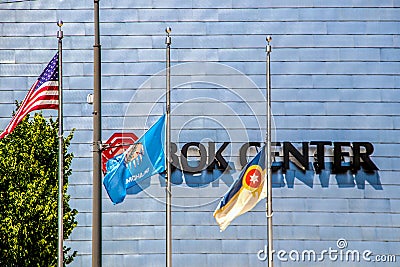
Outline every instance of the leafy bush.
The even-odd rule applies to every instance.
[[[47,121],[41,113],[36,113],[31,121],[28,116],[18,125],[12,133],[0,140],[0,266],[10,267],[15,266],[57,266],[58,232],[57,206],[58,196],[58,122],[51,119]],[[73,155],[66,151],[74,134],[70,133],[65,139],[64,154],[64,215],[63,219],[64,225],[64,239],[68,238],[77,223],[75,219],[78,210],[71,209],[68,202],[70,198],[67,194],[68,178],[71,174],[70,167]],[[71,263],[77,252],[70,253],[70,248],[64,247],[64,264]]]

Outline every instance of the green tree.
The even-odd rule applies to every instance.
[[[47,121],[41,113],[36,113],[31,120],[28,116],[16,127],[12,133],[0,140],[0,266],[12,267],[33,266],[57,266],[58,230],[57,207],[58,191],[58,122],[51,119]],[[67,194],[68,178],[71,174],[70,167],[73,155],[67,152],[72,136],[71,132],[65,139],[64,156],[65,160],[64,167],[64,215],[63,219],[64,225],[64,239],[68,238],[77,223],[75,218],[78,211],[69,207],[69,195]],[[77,252],[71,253],[70,248],[64,247],[64,265],[71,263]]]

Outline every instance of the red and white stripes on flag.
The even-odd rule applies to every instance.
[[[25,98],[10,122],[3,132],[0,135],[0,139],[1,139],[13,131],[17,125],[21,122],[26,115],[31,112],[36,110],[47,109],[58,109],[58,88],[59,90],[58,73],[59,69],[58,62],[58,53],[57,53],[48,64],[42,73],[38,78],[36,82],[33,84]]]

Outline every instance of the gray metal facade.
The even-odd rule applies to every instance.
[[[376,263],[379,259],[371,256],[372,262],[335,259],[294,261],[288,255],[290,251],[315,250],[319,257],[325,249],[371,251],[375,255],[396,255],[400,262],[400,159],[399,155],[400,115],[400,0],[301,0],[258,0],[184,1],[174,0],[154,1],[102,0],[100,5],[102,57],[103,139],[123,129],[141,135],[163,110],[164,81],[162,76],[145,83],[153,75],[163,71],[165,64],[165,27],[172,27],[171,64],[190,63],[171,79],[178,82],[172,93],[173,111],[172,124],[174,137],[180,148],[185,143],[215,141],[217,148],[225,141],[231,142],[224,155],[238,170],[238,148],[246,141],[263,141],[265,128],[265,104],[262,96],[265,92],[265,37],[272,34],[272,111],[274,116],[276,141],[289,141],[298,146],[302,141],[369,142],[376,148],[371,158],[379,168],[378,172],[364,181],[356,175],[328,175],[328,183],[322,183],[322,177],[311,170],[304,175],[300,172],[288,171],[281,185],[273,189],[275,251],[285,250],[287,262],[275,258],[275,266],[397,266],[398,263]],[[66,132],[76,129],[71,146],[74,155],[69,190],[72,207],[79,211],[78,225],[65,244],[78,251],[78,256],[70,266],[91,266],[92,154],[92,107],[86,103],[86,96],[93,91],[93,2],[88,0],[76,1],[0,1],[0,129],[4,128],[10,120],[15,100],[22,100],[30,86],[57,50],[56,20],[64,20],[64,123]],[[263,201],[252,211],[236,219],[226,231],[220,233],[212,215],[219,199],[239,172],[234,170],[231,174],[201,186],[182,184],[173,186],[173,266],[266,266],[266,262],[258,260],[257,254],[266,244],[266,221]],[[130,195],[123,203],[114,206],[103,191],[103,266],[165,266],[165,193],[159,178],[153,177],[151,186],[137,195]],[[340,249],[336,244],[339,239],[347,240],[347,248]],[[204,85],[203,75],[214,78]],[[255,82],[251,89],[243,79]],[[238,85],[234,92],[228,88],[232,83]],[[52,110],[43,113],[56,116]],[[293,185],[287,178],[294,178]],[[217,68],[213,63],[223,64]]]

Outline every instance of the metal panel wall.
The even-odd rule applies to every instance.
[[[233,170],[215,181],[207,180],[205,185],[198,187],[196,177],[185,177],[187,181],[173,187],[173,266],[266,266],[266,262],[258,260],[257,254],[266,244],[266,221],[263,201],[252,211],[235,220],[225,232],[220,233],[212,215],[220,196],[226,191],[238,174],[238,148],[246,141],[263,141],[265,128],[265,106],[263,96],[265,88],[265,37],[272,34],[272,92],[275,140],[291,142],[297,146],[302,142],[319,140],[352,142],[357,141],[371,142],[375,149],[372,158],[379,168],[377,178],[381,187],[350,174],[346,176],[288,171],[283,184],[273,190],[275,250],[300,251],[300,263],[286,254],[287,263],[276,257],[275,266],[365,266],[367,260],[349,261],[329,258],[327,253],[322,261],[302,260],[301,253],[306,250],[314,250],[319,258],[324,250],[335,249],[344,253],[348,250],[373,251],[371,259],[377,260],[376,255],[400,255],[399,163],[400,105],[400,49],[400,2],[396,0],[362,1],[273,0],[269,1],[244,0],[201,1],[189,0],[139,1],[101,1],[101,22],[103,109],[103,138],[123,129],[141,135],[163,111],[163,76],[150,78],[165,68],[164,29],[172,26],[172,65],[191,63],[171,75],[175,86],[172,95],[173,108],[172,117],[173,137],[180,147],[187,142],[201,142],[207,147],[208,141],[215,141],[218,148],[225,140],[233,143],[222,153],[231,163]],[[92,107],[86,103],[86,95],[92,91],[93,59],[93,1],[39,1],[0,1],[0,125],[3,129],[10,119],[15,99],[22,100],[26,92],[57,49],[56,19],[64,20],[64,55],[65,123],[66,131],[76,128],[71,148],[75,156],[70,184],[71,205],[79,211],[78,226],[66,243],[79,253],[72,266],[91,266],[91,177]],[[113,206],[103,191],[103,266],[163,266],[165,259],[165,213],[163,181],[154,177],[145,192],[128,196],[124,203]],[[347,239],[347,248],[339,249],[336,242],[340,239]],[[57,115],[52,110],[44,114]],[[247,79],[254,83],[250,88]]]

